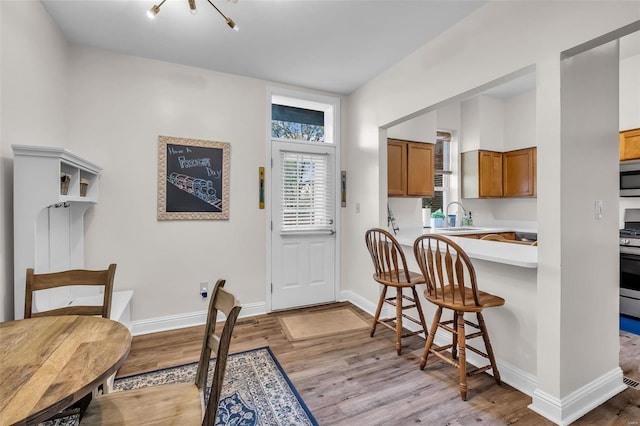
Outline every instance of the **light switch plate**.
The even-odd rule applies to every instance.
[[[596,220],[599,220],[603,218],[603,204],[602,200],[595,200],[594,214]]]

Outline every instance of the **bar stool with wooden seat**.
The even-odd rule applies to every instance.
[[[492,369],[495,381],[502,384],[482,312],[484,308],[500,306],[504,305],[505,300],[497,296],[478,290],[474,268],[468,256],[460,246],[446,237],[439,235],[423,235],[414,241],[414,254],[426,281],[427,288],[424,293],[426,299],[437,306],[429,335],[420,362],[420,369],[424,369],[429,354],[433,354],[459,369],[460,395],[464,401],[467,397],[467,388],[466,377]],[[466,348],[489,360],[488,365],[467,371],[466,360]],[[452,334],[452,344],[438,347],[433,345],[435,335],[439,327]],[[467,341],[482,336],[486,352],[468,344]],[[453,319],[445,321],[441,320],[443,309],[453,310]],[[476,313],[477,324],[464,319],[464,313]],[[466,335],[465,325],[471,326],[479,331]],[[451,356],[441,353],[451,348]]]
[[[405,256],[397,240],[388,232],[378,227],[367,231],[365,235],[365,241],[373,262],[375,270],[372,278],[383,286],[371,328],[370,336],[373,337],[378,323],[396,332],[396,351],[400,356],[402,347],[401,338],[423,333],[428,335],[428,329],[415,286],[426,282],[420,274],[408,270]],[[385,303],[395,306],[396,317],[380,319],[382,308]],[[420,330],[402,333],[402,325],[403,317],[415,323],[420,326]],[[418,311],[419,320],[402,312],[414,308]],[[395,296],[386,298],[388,287],[393,287],[397,290]],[[403,295],[403,288],[411,288],[412,296]],[[408,300],[409,304],[403,304],[403,300]]]

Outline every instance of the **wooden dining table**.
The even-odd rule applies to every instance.
[[[68,315],[32,318],[0,323],[0,424],[5,425],[36,423],[47,419],[91,392],[106,379],[116,372],[128,355],[131,343],[131,334],[125,326],[118,322],[100,317]]]

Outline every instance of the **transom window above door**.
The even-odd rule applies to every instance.
[[[304,142],[321,143],[334,143],[333,140],[334,115],[333,106],[316,102],[308,101],[280,96],[273,96],[271,107],[271,135],[272,139],[293,140]]]

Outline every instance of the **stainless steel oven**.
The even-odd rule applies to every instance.
[[[626,254],[620,253],[620,310],[622,314],[640,318],[640,255],[632,254]]]
[[[625,209],[625,228],[620,230],[620,313],[640,319],[640,209]]]

